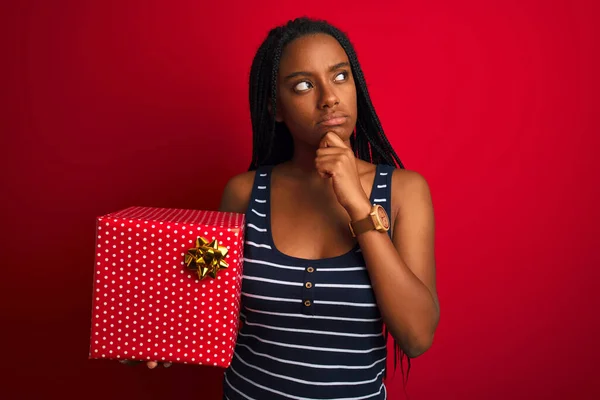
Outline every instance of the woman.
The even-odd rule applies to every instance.
[[[426,351],[431,345],[439,317],[439,306],[435,287],[434,218],[428,184],[419,174],[405,170],[385,136],[368,94],[363,74],[352,46],[344,34],[325,22],[300,18],[272,30],[257,52],[251,68],[250,99],[253,134],[253,156],[249,171],[231,179],[224,190],[220,210],[247,214],[241,322],[234,358],[224,377],[224,397],[230,400],[283,398],[304,399],[382,399],[387,396],[383,380],[385,372],[387,331],[392,335],[400,349],[410,360]]]
[[[253,156],[249,171],[232,178],[224,190],[220,210],[247,214],[241,322],[234,358],[224,377],[224,397],[228,399],[381,399],[385,397],[386,334],[391,333],[402,353],[410,359],[419,356],[431,346],[439,317],[439,305],[435,286],[434,217],[428,185],[421,175],[404,168],[385,136],[368,94],[364,78],[353,47],[344,34],[326,22],[300,18],[272,30],[257,52],[251,68],[250,99],[253,134]],[[157,362],[147,362],[150,368],[156,368]]]

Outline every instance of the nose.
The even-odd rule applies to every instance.
[[[340,103],[339,98],[333,89],[333,88],[326,85],[322,86],[321,95],[319,101],[319,109],[332,108]]]

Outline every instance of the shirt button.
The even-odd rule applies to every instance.
[[[312,283],[310,282],[306,282],[305,285],[306,288],[308,289],[312,288]]]
[[[314,268],[313,267],[309,267],[305,270],[310,273],[314,272]]]
[[[305,299],[304,304],[306,307],[310,307],[312,303],[311,302],[310,300],[306,300]]]

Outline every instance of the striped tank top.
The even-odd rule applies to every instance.
[[[382,320],[358,244],[346,254],[326,259],[310,260],[289,256],[278,251],[271,236],[270,205],[270,180],[272,167],[261,167],[256,172],[250,201],[247,212],[241,314],[243,325],[239,333],[234,355],[230,366],[225,373],[223,383],[224,399],[237,400],[295,399],[299,400],[320,399],[386,399],[386,391],[383,379],[387,352]],[[381,204],[390,216],[392,166],[377,165],[370,199],[372,204]]]

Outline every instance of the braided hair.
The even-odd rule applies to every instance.
[[[327,22],[303,17],[289,21],[286,25],[273,28],[258,50],[253,60],[250,73],[249,97],[253,136],[253,148],[252,159],[249,170],[254,170],[262,165],[275,165],[291,159],[294,147],[291,135],[286,125],[275,120],[277,104],[277,82],[281,55],[287,44],[300,37],[313,34],[322,33],[330,35],[338,41],[348,56],[357,89],[357,118],[356,129],[350,140],[357,158],[377,164],[386,164],[401,168],[405,168],[386,137],[369,95],[363,73],[353,46],[345,34]]]
[[[291,134],[286,125],[275,120],[277,105],[277,83],[280,61],[284,48],[292,41],[303,36],[321,33],[327,34],[335,38],[345,51],[349,59],[357,90],[357,120],[355,132],[350,139],[351,144],[357,158],[376,164],[383,164],[405,168],[386,137],[369,95],[364,76],[354,49],[347,36],[337,28],[322,20],[315,20],[304,17],[291,20],[287,24],[272,29],[256,53],[251,68],[249,97],[253,136],[253,148],[252,159],[249,170],[256,170],[259,166],[279,164],[292,158],[294,146]],[[395,339],[394,342],[394,369],[399,361],[404,376],[402,359],[406,356],[408,362],[407,379],[410,368],[410,358],[403,353]],[[385,333],[386,341],[389,333],[386,327]]]

